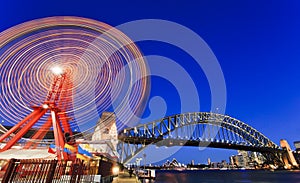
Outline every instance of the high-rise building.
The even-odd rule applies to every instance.
[[[250,160],[248,155],[248,151],[238,150],[238,155],[241,155],[243,159],[244,165],[245,169],[247,165],[248,166]]]
[[[194,160],[192,160],[191,163],[191,165],[194,165]]]
[[[225,161],[227,160],[222,160],[220,164],[220,168],[228,168],[229,166],[227,162]]]
[[[295,147],[297,152],[299,152],[300,150],[300,141],[295,141],[294,144]]]
[[[233,155],[232,158],[233,163],[236,167],[241,168],[246,168],[246,163],[244,157],[240,154],[236,155]]]
[[[300,163],[300,141],[296,141],[295,140],[294,145],[296,149],[296,153],[294,155],[296,160],[299,165]]]
[[[261,153],[255,152],[249,152],[249,157],[251,162],[254,162],[258,164],[259,165],[263,164],[265,160],[265,158]]]
[[[211,165],[211,160],[212,159],[208,158],[207,163],[209,165]]]
[[[229,162],[230,166],[234,166],[234,155],[232,155],[231,157],[230,155]]]

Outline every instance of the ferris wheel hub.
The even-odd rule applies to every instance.
[[[56,75],[60,75],[64,73],[63,67],[62,69],[60,66],[56,66],[51,68],[52,73]]]

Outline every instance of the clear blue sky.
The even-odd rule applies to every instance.
[[[83,0],[19,1],[2,1],[0,8],[0,32],[20,23],[34,19],[51,16],[66,15],[79,16],[98,20],[114,26],[131,21],[141,19],[162,19],[176,22],[193,30],[205,40],[216,56],[222,68],[225,78],[227,90],[227,101],[226,114],[241,120],[256,128],[276,143],[282,138],[286,138],[291,145],[293,141],[300,140],[300,127],[299,123],[300,115],[300,71],[300,2],[295,0],[287,1],[238,1],[207,0],[203,1],[174,1],[168,0],[162,1],[95,1]],[[201,98],[201,111],[210,111],[210,94],[206,79],[200,68],[200,71],[193,69],[193,60],[185,53],[170,45],[153,42],[147,42],[137,44],[145,55],[153,54],[160,55],[176,60],[190,72],[200,94]],[[167,83],[159,78],[152,78],[152,85],[151,96],[159,95],[166,98],[168,108],[167,115],[178,114],[176,94]],[[215,160],[226,159],[228,154],[224,151],[217,150],[214,156]],[[192,158],[203,162],[210,155],[204,152]],[[176,155],[184,161],[188,161],[184,155],[186,148],[183,153]],[[200,151],[188,149],[187,151],[195,154]]]

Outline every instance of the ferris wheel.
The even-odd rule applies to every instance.
[[[85,18],[65,17],[52,17],[34,20],[13,27],[0,33],[0,79],[1,85],[0,96],[0,117],[14,126],[6,133],[0,137],[0,143],[11,138],[2,150],[11,148],[27,132],[32,128],[40,129],[32,135],[33,140],[43,139],[47,131],[54,130],[55,144],[63,148],[64,142],[63,133],[68,133],[72,135],[73,131],[79,129],[82,133],[93,129],[100,114],[109,109],[117,114],[117,126],[124,127],[135,115],[139,115],[144,109],[143,105],[149,94],[149,87],[150,83],[147,65],[138,47],[124,33],[105,23]],[[36,147],[32,142],[28,142],[25,147]],[[11,137],[12,132],[16,135]]]

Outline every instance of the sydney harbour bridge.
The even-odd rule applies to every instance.
[[[180,114],[163,118],[149,123],[138,125],[135,127],[126,128],[119,133],[119,140],[121,141],[118,145],[118,150],[121,162],[128,162],[138,153],[142,151],[147,145],[166,146],[185,146],[206,147],[230,149],[258,152],[264,155],[268,163],[275,164],[282,166],[287,161],[295,163],[295,159],[288,157],[286,148],[283,149],[260,132],[254,128],[243,122],[230,116],[208,112],[196,112],[190,113]]]

